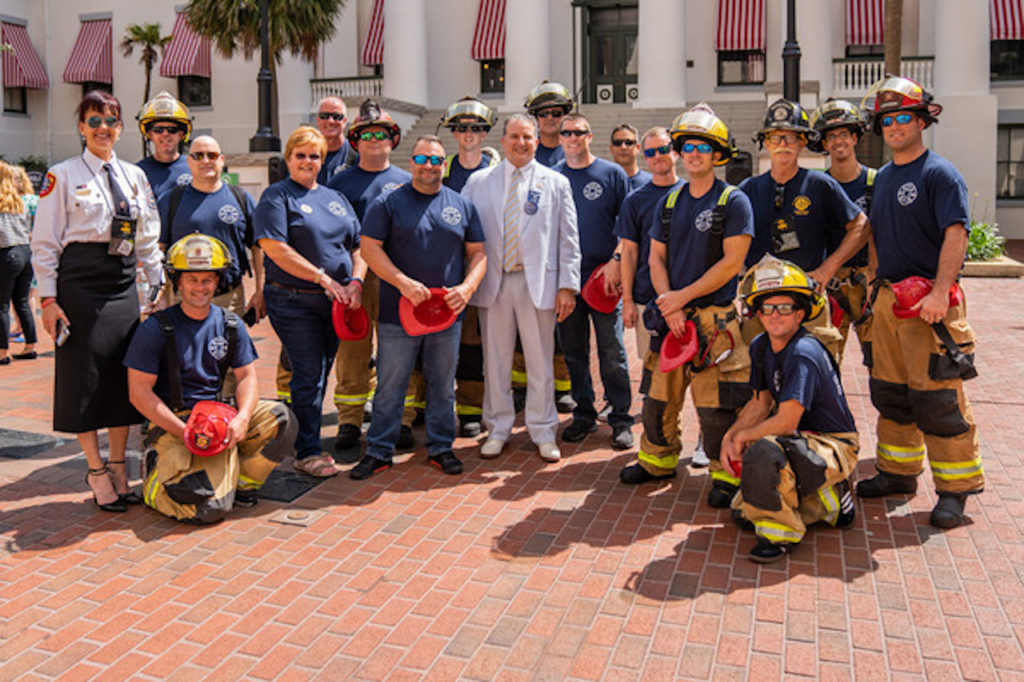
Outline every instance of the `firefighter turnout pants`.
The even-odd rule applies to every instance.
[[[456,371],[456,411],[460,419],[466,421],[480,421],[482,414],[482,408],[484,393],[483,353],[478,309],[474,306],[467,306],[462,325],[459,356]]]
[[[838,328],[842,338],[839,347],[839,365],[852,327],[855,332],[859,341],[863,346],[863,324],[866,319],[866,312],[864,306],[867,297],[866,286],[867,280],[864,272],[865,268],[853,268],[844,266],[837,271],[833,279],[838,282],[838,288],[835,292],[830,288],[829,293],[835,298],[843,312],[842,320]]]
[[[865,343],[865,363],[870,367],[870,390],[872,402],[879,413],[877,428],[877,470],[896,475],[917,476],[923,469],[926,452],[937,492],[962,493],[980,492],[985,484],[975,420],[964,392],[961,373],[931,326],[918,317],[900,319],[893,314],[894,293],[884,282],[879,289]],[[965,317],[966,301],[949,308],[943,322],[952,339],[966,356],[973,359],[975,336]]]

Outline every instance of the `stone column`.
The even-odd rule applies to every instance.
[[[642,0],[639,4],[638,43],[638,86],[640,96],[636,106],[647,107],[682,107],[686,102],[686,4],[677,0]]]
[[[427,62],[428,56],[426,26],[426,0],[392,0],[384,4],[384,43],[382,96],[421,105],[427,105],[429,88]]]
[[[525,96],[536,85],[546,78],[550,78],[550,31],[549,4],[547,0],[510,0],[506,4],[505,81],[505,111],[521,110]],[[571,82],[562,84],[571,88]]]
[[[814,0],[797,0],[797,38],[802,54],[800,66],[801,81],[818,81],[818,102],[804,101],[805,105],[814,106],[833,94],[833,43],[832,39],[833,3]]]

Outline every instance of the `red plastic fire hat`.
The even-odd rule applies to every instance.
[[[840,327],[844,316],[844,311],[837,300],[830,293],[828,296],[828,300],[830,308],[831,318],[831,322],[834,327]]]
[[[368,315],[364,307],[360,306],[353,310],[335,298],[332,308],[332,318],[335,331],[340,340],[358,341],[366,337],[369,331],[370,323]]]
[[[686,320],[683,337],[679,337],[670,332],[662,342],[659,357],[659,370],[664,373],[670,372],[693,359],[697,354],[699,345],[696,326],[692,320]]]
[[[622,295],[608,296],[605,292],[605,282],[603,273],[599,274],[599,270],[595,270],[591,274],[587,281],[584,285],[581,294],[584,301],[593,309],[598,312],[605,313],[613,313]]]
[[[446,288],[430,288],[431,297],[418,305],[414,306],[409,299],[403,296],[399,304],[399,315],[402,326],[408,335],[416,336],[439,332],[445,330],[453,324],[457,318],[457,314],[447,304],[444,299],[447,293]]]
[[[213,401],[200,401],[193,407],[184,430],[184,441],[186,446],[193,455],[208,457],[217,455],[225,449],[228,433],[228,427],[230,423],[237,415],[237,410],[224,403]]]
[[[892,307],[893,313],[897,318],[904,319],[918,317],[921,309],[912,309],[918,302],[930,293],[933,287],[933,281],[920,276],[912,276],[892,284],[892,289],[896,299]],[[955,281],[951,286],[949,292],[949,305],[954,306],[959,304],[963,299],[962,289]]]

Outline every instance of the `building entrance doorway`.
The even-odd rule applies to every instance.
[[[586,100],[591,103],[627,102],[637,99],[637,60],[638,7],[636,3],[612,3],[592,2],[583,7],[584,29],[584,53],[583,64],[586,69],[584,89]]]

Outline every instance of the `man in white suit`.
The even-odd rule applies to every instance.
[[[534,161],[538,143],[536,119],[524,114],[513,114],[506,119],[501,142],[505,152],[504,162],[472,174],[462,192],[477,207],[486,237],[487,268],[485,276],[470,303],[479,308],[484,354],[485,391],[482,418],[490,436],[481,449],[481,457],[489,459],[499,456],[509,436],[515,417],[511,388],[511,372],[516,333],[520,336],[526,362],[528,379],[525,421],[531,437],[544,461],[559,461],[561,454],[555,442],[558,417],[553,395],[553,358],[555,325],[572,313],[580,286],[581,259],[574,201],[568,179]]]

